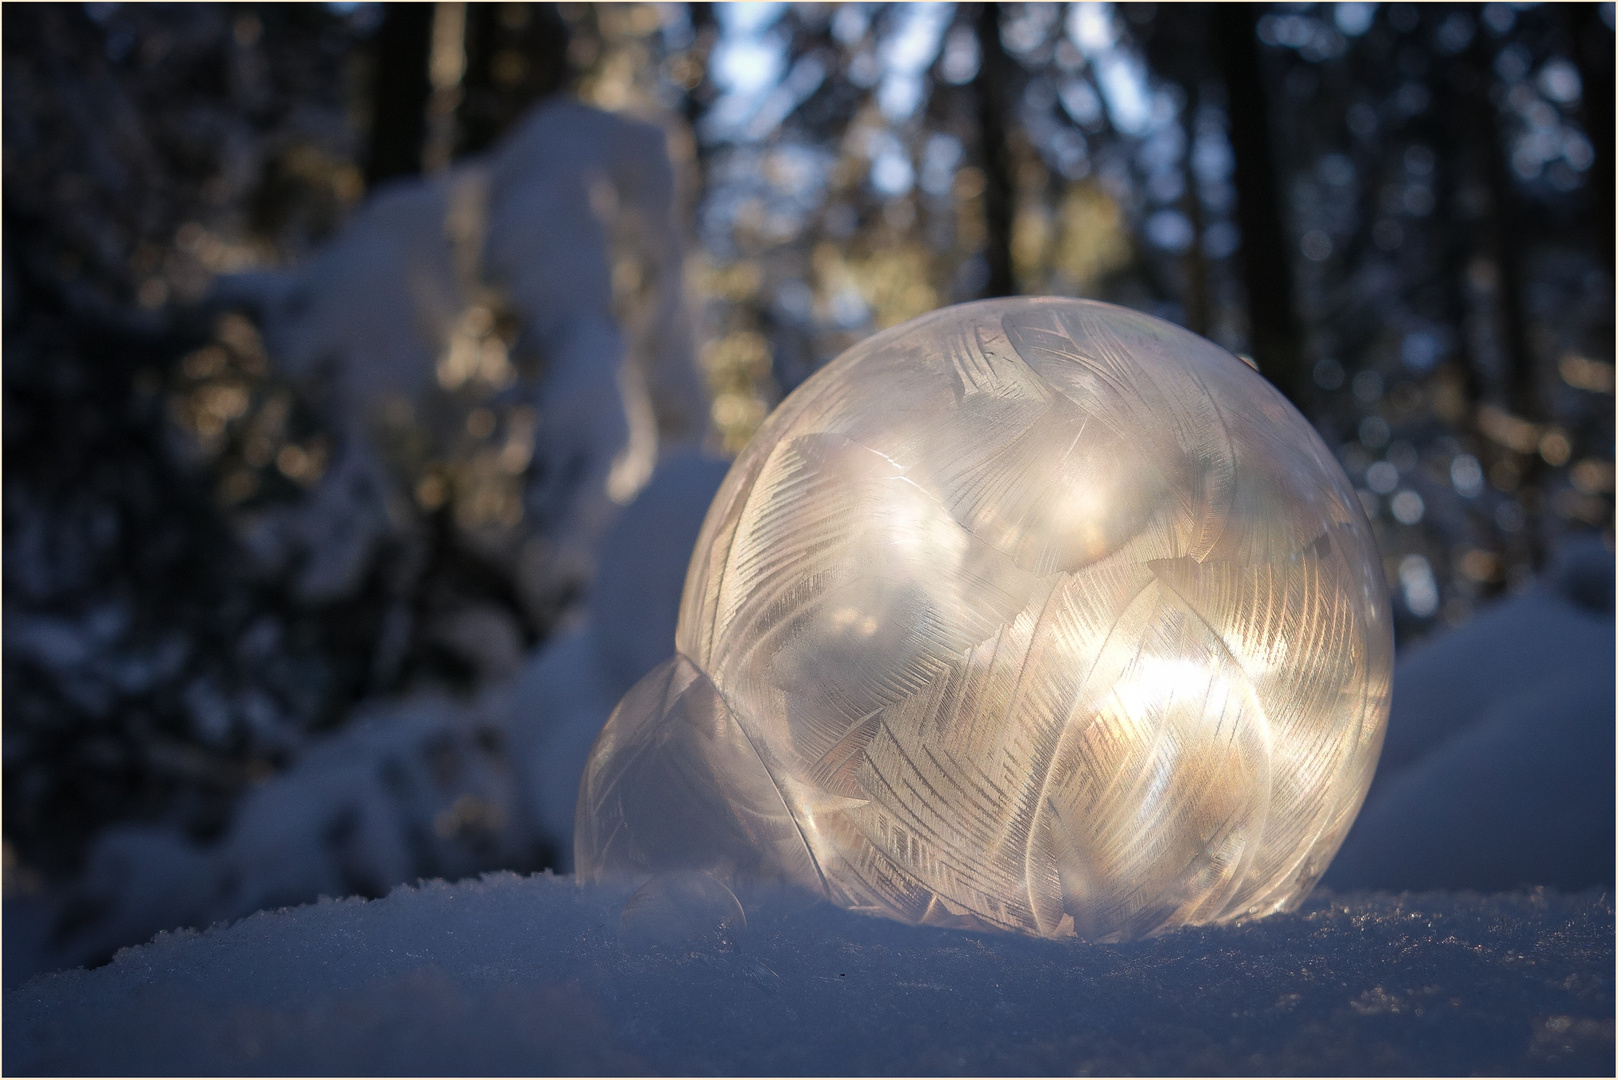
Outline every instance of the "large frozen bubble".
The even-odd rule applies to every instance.
[[[674,655],[626,695],[594,745],[580,789],[574,862],[585,879],[702,871],[719,879],[803,885],[846,907],[918,922],[1114,940],[1269,913],[1296,905],[1326,869],[1363,800],[1383,741],[1391,667],[1391,624],[1380,562],[1351,485],[1311,427],[1265,380],[1229,353],[1165,321],[1093,301],[1021,298],[973,303],[935,312],[864,341],[821,370],[782,404],[735,463],[709,512],[688,573]]]

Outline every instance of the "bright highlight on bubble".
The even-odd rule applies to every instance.
[[[1264,379],[1221,348],[1163,321],[1094,301],[1025,298],[980,302],[937,311],[860,343],[817,374],[781,404],[736,462],[709,511],[686,581],[675,655],[626,694],[594,745],[579,792],[574,861],[586,880],[700,870],[720,880],[795,883],[846,907],[915,922],[1113,940],[1275,912],[1299,903],[1327,867],[1364,799],[1383,739],[1393,650],[1381,564],[1351,484],[1307,423]]]

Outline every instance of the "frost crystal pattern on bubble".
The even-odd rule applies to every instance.
[[[578,797],[575,863],[589,879],[699,869],[728,880],[780,880],[806,886],[844,906],[917,922],[1113,940],[1272,912],[1297,904],[1324,871],[1363,801],[1382,743],[1393,654],[1381,565],[1351,485],[1314,432],[1266,381],[1219,347],[1161,320],[1097,302],[1028,298],[979,302],[939,311],[869,339],[830,364],[782,403],[734,465],[710,510],[688,573],[674,656],[625,696],[593,747]]]

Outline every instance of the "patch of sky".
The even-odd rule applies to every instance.
[[[1005,47],[1016,56],[1029,60],[1037,60],[1036,55],[1047,43],[1051,33],[1059,21],[1059,7],[1055,4],[1023,4],[1010,9],[1010,17],[1002,22],[1001,39]]]
[[[1420,15],[1416,5],[1409,3],[1394,3],[1388,7],[1388,23],[1398,33],[1407,34],[1413,31],[1419,23]]]
[[[1365,370],[1355,374],[1351,384],[1353,396],[1363,404],[1369,405],[1374,404],[1381,399],[1384,388],[1384,382],[1381,374],[1373,370]]]
[[[944,80],[952,85],[963,85],[969,82],[976,76],[981,60],[979,44],[971,28],[966,26],[958,26],[949,32],[945,40],[942,57],[939,66],[939,73]]]
[[[787,5],[783,3],[741,1],[719,5],[715,8],[715,15],[724,32],[742,35],[758,35],[769,29],[786,13]]]
[[[858,53],[849,61],[846,71],[847,78],[852,85],[865,89],[875,85],[881,75],[880,66],[872,50],[867,47]]]
[[[1057,92],[1065,111],[1078,125],[1092,132],[1099,128],[1103,111],[1114,129],[1127,136],[1143,137],[1167,125],[1178,113],[1177,103],[1167,90],[1153,91],[1145,61],[1120,38],[1113,4],[1085,2],[1068,5],[1063,49],[1076,50],[1065,68],[1076,71],[1087,63],[1093,73],[1094,84],[1077,74],[1064,78]]]
[[[1436,581],[1429,562],[1424,556],[1414,554],[1403,557],[1399,565],[1399,578],[1404,601],[1411,613],[1419,617],[1428,617],[1434,614],[1438,607],[1439,595]]]
[[[880,154],[873,160],[871,170],[871,182],[874,189],[880,194],[887,197],[897,197],[907,194],[913,186],[915,175],[913,166],[901,150],[890,150]]]
[[[858,151],[871,162],[870,179],[873,189],[880,195],[891,198],[902,196],[911,190],[916,179],[914,166],[905,145],[892,131],[881,127],[865,131],[859,141]]]
[[[1036,115],[1043,115],[1051,110],[1057,98],[1057,92],[1049,79],[1042,77],[1030,78],[1024,93],[1025,112]]]
[[[1484,476],[1480,462],[1474,455],[1462,453],[1455,456],[1450,467],[1451,481],[1456,491],[1465,498],[1475,498],[1483,492]]]
[[[1070,3],[1066,27],[1067,35],[1085,56],[1091,58],[1113,47],[1117,40],[1111,4],[1091,2]]]
[[[796,204],[806,207],[818,205],[824,193],[826,174],[834,159],[827,152],[813,146],[795,142],[788,142],[772,150],[766,162],[765,173],[772,187],[777,193]]]
[[[1406,334],[1402,340],[1400,350],[1401,360],[1407,368],[1416,373],[1424,373],[1431,370],[1442,357],[1446,349],[1446,344],[1439,328],[1415,330]]]
[[[831,24],[831,32],[835,40],[845,46],[852,47],[863,41],[869,28],[868,5],[861,3],[847,3],[839,6]]]
[[[1185,215],[1173,210],[1163,210],[1149,216],[1145,223],[1145,232],[1148,240],[1155,246],[1164,250],[1177,253],[1186,250],[1194,239],[1193,227]]]
[[[1345,378],[1345,372],[1340,362],[1334,358],[1327,357],[1321,360],[1316,364],[1313,370],[1313,377],[1317,385],[1326,390],[1335,390],[1341,386]]]
[[[1149,175],[1146,184],[1146,191],[1152,201],[1161,205],[1175,202],[1184,194],[1185,188],[1184,176],[1180,170],[1172,168],[1166,168],[1155,171]]]
[[[1329,235],[1322,230],[1313,229],[1304,233],[1300,241],[1300,249],[1306,258],[1313,262],[1321,262],[1329,258],[1333,250],[1333,246]]]
[[[1257,30],[1260,40],[1269,45],[1295,49],[1308,60],[1317,61],[1341,55],[1348,47],[1345,38],[1333,26],[1304,14],[1279,13],[1266,15],[1259,19]]]
[[[826,59],[819,53],[812,53],[798,59],[785,79],[768,94],[745,126],[744,135],[751,139],[764,139],[775,131],[797,107],[810,97],[822,85],[827,73]]]
[[[1563,58],[1554,58],[1546,62],[1532,82],[1525,80],[1531,62],[1525,49],[1507,58],[1508,48],[1497,58],[1496,71],[1509,80],[1507,71],[1516,77],[1506,96],[1508,107],[1521,121],[1523,126],[1514,137],[1511,158],[1513,170],[1524,180],[1535,180],[1548,165],[1562,158],[1575,171],[1587,170],[1593,161],[1593,151],[1586,136],[1575,127],[1564,123],[1561,112],[1551,101],[1567,106],[1579,101],[1582,90],[1577,70]]]
[[[749,133],[744,131],[778,87],[786,68],[787,44],[783,36],[771,31],[784,12],[786,5],[754,3],[720,4],[716,14],[722,30],[710,58],[711,77],[722,93],[703,121],[703,134],[711,139],[730,138]]]
[[[1482,6],[1482,20],[1490,32],[1498,36],[1509,32],[1515,21],[1515,12],[1513,6],[1509,3],[1487,3]]]
[[[661,28],[664,49],[670,52],[684,51],[694,43],[695,35],[688,5],[678,4],[660,4]]]
[[[833,294],[828,305],[830,315],[834,323],[845,330],[857,329],[865,325],[871,317],[871,310],[857,289],[852,286],[845,286]]]
[[[912,115],[925,96],[924,74],[938,56],[952,12],[952,5],[941,3],[920,3],[902,6],[893,25],[878,47],[877,58],[883,72],[877,95],[878,107],[890,123],[902,123]]]
[[[937,197],[947,196],[952,192],[955,173],[963,155],[962,143],[953,136],[945,134],[934,134],[928,138],[923,150],[920,186],[925,193]]]
[[[813,290],[803,281],[794,279],[782,283],[776,292],[774,307],[779,317],[790,323],[807,323],[812,316],[814,297]]]
[[[1030,80],[1024,92],[1020,108],[1020,119],[1027,134],[1040,149],[1047,162],[1065,177],[1072,180],[1089,172],[1088,147],[1081,134],[1059,120],[1054,109],[1059,94],[1048,78],[1039,77]]]
[[[1149,130],[1157,118],[1157,110],[1148,86],[1145,66],[1140,59],[1114,47],[1101,54],[1090,56],[1111,123],[1120,133],[1139,136]]]
[[[832,164],[832,156],[822,149],[789,140],[765,153],[748,146],[714,155],[710,167],[710,191],[702,206],[701,221],[703,240],[717,251],[730,252],[734,245],[729,236],[736,221],[741,214],[758,214],[762,232],[771,237],[784,238],[800,231],[825,198],[825,178]]]
[[[1594,151],[1587,137],[1575,130],[1565,129],[1563,133],[1563,142],[1561,150],[1562,157],[1575,170],[1584,171],[1590,168],[1594,161]]]
[[[785,57],[781,42],[774,38],[724,35],[716,45],[711,64],[711,70],[715,83],[724,91],[735,94],[748,95],[760,93],[774,85],[780,76]]]
[[[951,17],[951,5],[940,3],[921,3],[905,6],[894,28],[883,40],[877,52],[885,68],[892,72],[918,74],[925,71],[937,57],[942,41],[943,33]]]
[[[1503,80],[1509,83],[1524,78],[1531,68],[1532,56],[1526,47],[1519,42],[1512,42],[1504,47],[1497,53],[1494,63],[1496,74]]]
[[[69,620],[45,616],[26,616],[8,609],[5,620],[5,635],[9,652],[25,657],[53,671],[68,673],[80,666],[93,652],[93,642]]]
[[[1397,488],[1399,483],[1399,472],[1396,466],[1388,461],[1378,461],[1368,468],[1366,474],[1366,484],[1373,491],[1379,494],[1389,494]]]
[[[1318,168],[1321,179],[1326,183],[1334,187],[1345,187],[1353,182],[1357,173],[1352,161],[1347,155],[1339,153],[1330,153],[1321,158]]]
[[[1064,109],[1075,122],[1088,130],[1098,130],[1103,118],[1103,104],[1087,79],[1080,77],[1074,77],[1063,81],[1058,90],[1058,94]]]
[[[737,252],[732,227],[745,206],[757,200],[762,162],[759,154],[752,151],[716,156],[710,166],[710,190],[702,205],[700,225],[703,245],[721,259],[733,258]]]
[[[889,73],[883,77],[877,91],[877,104],[884,118],[893,123],[901,123],[912,115],[921,102],[925,91],[924,81],[921,77]]]
[[[1345,2],[1336,4],[1333,11],[1333,20],[1336,27],[1342,34],[1352,37],[1361,35],[1368,31],[1374,20],[1377,3]]]
[[[1542,66],[1536,80],[1539,91],[1552,101],[1563,104],[1571,104],[1579,100],[1582,92],[1582,85],[1578,69],[1563,57],[1553,57]]]
[[[1396,520],[1405,525],[1414,525],[1420,522],[1425,512],[1424,501],[1417,492],[1406,489],[1396,493],[1389,501],[1389,509]],[[1432,610],[1436,610],[1436,588],[1431,610],[1424,612],[1417,611],[1413,603],[1412,610],[1419,614],[1430,614]]]
[[[1087,141],[1081,133],[1070,128],[1063,127],[1056,131],[1050,139],[1049,150],[1059,172],[1068,180],[1078,179],[1088,174],[1090,167]]]
[[[1471,18],[1463,11],[1453,11],[1440,22],[1434,33],[1434,46],[1441,54],[1450,55],[1458,54],[1470,44],[1475,32],[1475,27]]]
[[[1179,167],[1185,148],[1185,137],[1181,128],[1176,125],[1163,128],[1143,141],[1138,152],[1138,159],[1143,168],[1150,172]]]
[[[191,719],[193,732],[205,743],[215,746],[222,745],[232,732],[232,713],[229,703],[212,680],[205,677],[191,683],[184,695],[184,702]]]
[[[1162,127],[1143,141],[1137,153],[1137,161],[1148,176],[1146,186],[1148,195],[1159,204],[1172,202],[1184,194],[1184,171],[1182,167],[1186,142],[1183,130],[1179,125],[1170,124]]]
[[[1240,231],[1234,224],[1229,222],[1217,222],[1206,229],[1203,236],[1203,253],[1210,259],[1222,259],[1233,255],[1240,247]]]
[[[1386,421],[1379,416],[1373,415],[1364,418],[1358,428],[1358,435],[1361,442],[1368,448],[1377,449],[1387,444],[1390,436],[1390,428]]]
[[[852,236],[860,223],[857,211],[846,203],[836,203],[827,208],[822,219],[826,234],[835,240],[845,240]]]
[[[1192,152],[1191,168],[1199,183],[1204,185],[1222,183],[1232,175],[1234,164],[1234,155],[1229,143],[1222,130],[1217,127],[1202,127],[1199,131]]]
[[[1140,135],[1149,129],[1155,117],[1154,103],[1147,87],[1145,67],[1138,59],[1115,50],[1091,59],[1096,69],[1100,86],[1112,124],[1120,132],[1131,135]]]
[[[1361,138],[1368,138],[1376,132],[1378,125],[1377,113],[1375,108],[1364,100],[1352,104],[1347,111],[1345,118],[1349,131]]]

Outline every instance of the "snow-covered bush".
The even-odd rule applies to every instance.
[[[459,878],[494,868],[534,869],[568,864],[578,780],[591,743],[620,695],[671,651],[685,564],[705,510],[725,470],[724,463],[687,453],[670,458],[615,523],[602,547],[601,581],[587,612],[529,658],[514,676],[491,685],[469,702],[425,693],[372,702],[338,732],[313,741],[294,765],[244,795],[222,840],[200,845],[173,828],[129,824],[104,831],[91,850],[86,871],[60,909],[56,940],[38,962],[48,967],[98,961],[161,930],[233,920],[261,909],[310,902],[321,896],[384,895],[397,884],[425,877]]]

